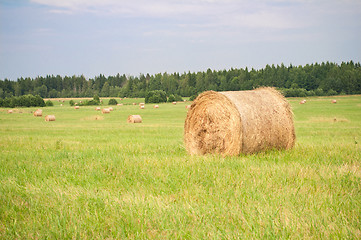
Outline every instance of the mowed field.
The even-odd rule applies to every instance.
[[[43,117],[34,117],[31,112],[37,108],[19,108],[9,115],[6,109],[0,109],[0,239],[238,239],[279,238],[286,239],[361,239],[361,96],[306,98],[308,103],[301,105],[298,98],[288,99],[293,107],[297,140],[294,149],[287,151],[275,151],[235,157],[208,156],[191,156],[186,152],[183,142],[183,128],[187,110],[184,103],[172,104],[159,104],[159,109],[153,109],[153,104],[145,104],[145,110],[133,105],[115,106],[111,114],[103,114],[92,107],[81,107],[77,110],[69,106],[67,99],[63,107],[56,100],[53,107],[43,107]],[[128,124],[125,119],[132,114],[140,114],[144,121],[140,124]],[[56,122],[44,122],[44,116],[54,113]],[[124,103],[141,102],[145,99],[126,99]],[[338,99],[336,104],[331,104],[331,99]]]

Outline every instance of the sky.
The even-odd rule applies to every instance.
[[[213,70],[220,70],[234,68],[263,68],[268,64],[303,65],[328,61],[338,63],[349,61],[361,62],[361,0],[169,0],[0,0],[0,80],[53,75],[70,76],[83,74],[87,78],[93,78],[99,74],[110,75],[123,74],[135,76],[146,74],[205,71],[209,68]]]

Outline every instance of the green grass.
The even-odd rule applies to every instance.
[[[33,117],[31,113],[36,108],[22,108],[9,115],[4,108],[0,111],[0,239],[163,239],[256,239],[260,238],[303,239],[361,239],[361,96],[336,97],[338,104],[330,104],[331,98],[308,98],[306,104],[300,106],[298,98],[289,99],[294,111],[297,142],[294,149],[287,151],[274,151],[238,157],[204,156],[189,156],[185,150],[183,143],[183,127],[186,114],[185,103],[173,104],[159,104],[159,109],[152,109],[153,104],[147,104],[144,110],[132,105],[116,106],[113,112],[103,115],[92,107],[82,107],[76,110],[66,102],[62,108],[57,101],[54,107],[43,108],[43,117]],[[142,124],[127,124],[126,119],[129,114],[142,114]],[[48,114],[55,114],[56,122],[44,122],[44,116]],[[127,103],[141,102],[145,99],[126,99]]]

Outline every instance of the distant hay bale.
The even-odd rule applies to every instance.
[[[42,110],[40,109],[36,109],[38,110],[34,111],[33,116],[40,117],[42,116]]]
[[[108,108],[104,108],[103,110],[102,108],[102,113],[105,114],[110,113],[110,109]]]
[[[82,101],[79,102],[82,103]]]
[[[178,103],[176,102],[172,102],[173,105],[176,105]]]
[[[333,103],[337,103],[337,100],[334,99],[330,102]]]
[[[46,122],[51,121],[55,121],[56,120],[54,115],[48,115],[45,117],[45,121],[48,121]]]
[[[8,111],[7,109],[7,113],[11,114],[12,112],[13,114],[13,110],[9,109]]]
[[[190,109],[191,107],[191,105],[186,105],[185,107],[186,109]]]
[[[121,103],[117,104],[117,106],[124,106],[122,105],[124,104]]]
[[[159,108],[159,105],[154,105],[153,108]]]
[[[138,105],[136,103],[132,103],[134,105]]]
[[[301,104],[305,104],[305,100],[302,100],[298,103]]]
[[[95,109],[96,111],[100,111],[102,109],[100,107],[96,107]]]
[[[113,107],[109,107],[107,108],[111,111],[113,111]]]
[[[142,123],[142,119],[140,115],[129,115],[127,119],[127,122],[130,123]]]
[[[144,109],[145,107],[146,106],[142,105],[141,104],[140,109]]]
[[[184,127],[184,140],[187,151],[191,154],[200,154],[215,153],[223,155],[238,155],[242,153],[249,154],[270,149],[289,149],[293,147],[295,143],[295,134],[292,111],[288,102],[279,92],[272,88],[261,88],[251,91],[243,91],[221,92],[208,91],[201,94],[196,98],[187,114]]]
[[[77,101],[75,104],[74,102],[74,105],[78,105]]]
[[[74,109],[79,109],[79,106],[75,106]]]
[[[144,103],[139,103],[139,106],[144,106],[146,104]]]

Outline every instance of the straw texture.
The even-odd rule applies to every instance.
[[[242,153],[249,154],[270,149],[288,149],[293,147],[295,142],[295,134],[293,120],[293,115],[289,104],[286,100],[279,92],[272,88],[260,88],[255,90],[249,91],[217,92],[212,91],[204,92],[195,99],[189,110],[185,121],[184,132],[184,140],[187,151],[191,154],[200,154],[215,153],[223,155],[238,155]]]

